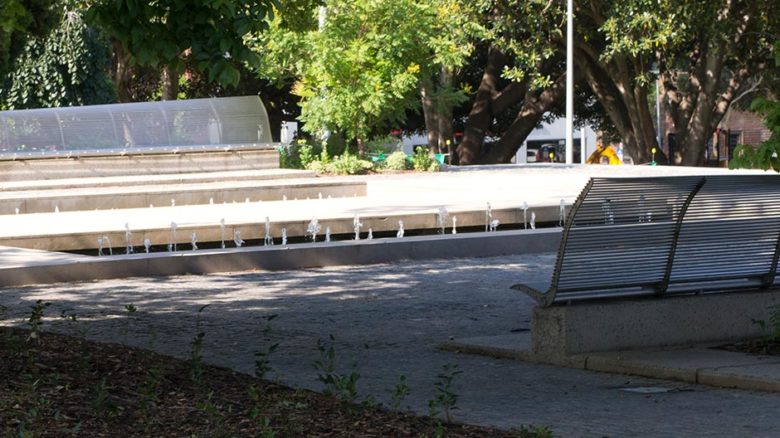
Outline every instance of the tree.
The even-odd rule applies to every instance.
[[[466,123],[464,139],[457,147],[457,154],[454,161],[462,165],[503,162],[509,162],[524,140],[539,123],[547,112],[555,109],[563,96],[565,76],[559,42],[564,15],[547,0],[504,0],[495,2],[492,8],[483,18],[491,32],[491,37],[484,49],[488,52],[481,81]],[[512,121],[502,130],[495,122],[503,117]],[[485,140],[489,134],[498,135],[499,140],[488,145]]]
[[[753,100],[751,109],[762,116],[764,122],[771,133],[770,138],[757,148],[749,145],[739,145],[734,152],[734,159],[729,161],[729,166],[733,168],[740,168],[745,167],[750,168],[771,169],[780,172],[780,103],[777,99],[780,95],[780,79],[776,76],[779,72],[775,69],[771,78],[771,85],[769,89],[770,97],[760,96]],[[774,64],[776,68],[780,68],[780,40],[776,40],[774,46]]]
[[[648,160],[651,149],[657,146],[648,96],[649,86],[660,74],[661,92],[667,104],[680,149],[674,152],[674,163],[689,165],[702,165],[707,141],[735,98],[752,86],[766,66],[769,46],[764,35],[777,26],[777,14],[772,11],[772,1],[723,0],[703,2],[695,0],[591,0],[577,2],[577,66],[582,72],[621,136],[629,154],[640,161]]]
[[[161,0],[153,2],[146,2],[135,0],[98,0],[90,9],[90,17],[115,40],[117,83],[121,101],[126,99],[124,81],[128,80],[129,66],[135,64],[163,68],[163,99],[175,99],[178,93],[178,78],[187,62],[210,81],[217,81],[223,84],[233,86],[241,79],[237,65],[244,63],[254,66],[259,65],[259,56],[245,45],[244,38],[247,34],[264,30],[267,26],[266,16],[272,15],[275,0],[254,0],[241,2],[201,0]]]
[[[39,37],[45,35],[56,22],[59,14],[55,10],[59,0],[4,0],[0,5],[0,74],[4,74],[12,68],[13,61],[23,49],[28,37]]]
[[[84,23],[81,11],[71,11],[64,13],[58,26],[44,37],[34,37],[28,40],[23,52],[17,59],[2,93],[3,104],[11,109],[49,107],[110,103],[115,101],[114,89],[110,79],[106,73],[110,63],[109,49],[106,43],[95,31]]]
[[[360,150],[371,133],[378,129],[400,124],[409,109],[419,109],[422,99],[428,130],[438,133],[440,126],[452,136],[451,116],[437,117],[441,113],[453,112],[451,108],[463,96],[454,86],[455,70],[464,63],[470,49],[469,44],[455,44],[461,33],[446,32],[447,20],[466,10],[456,0],[370,0],[332,0],[324,2],[326,18],[321,29],[311,25],[319,10],[310,10],[311,19],[294,26],[285,25],[284,9],[272,24],[271,31],[256,39],[255,46],[266,53],[261,74],[277,79],[286,77],[295,79],[294,91],[301,99],[301,118],[308,132],[342,131],[348,139],[356,141]],[[440,141],[436,134],[436,145]]]

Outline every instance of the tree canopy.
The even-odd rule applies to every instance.
[[[91,19],[120,44],[122,49],[132,63],[151,66],[163,66],[170,70],[170,81],[178,81],[178,74],[186,65],[206,75],[209,81],[217,81],[226,85],[237,85],[240,79],[238,64],[245,63],[253,67],[259,66],[260,56],[245,45],[243,36],[266,29],[267,25],[266,17],[272,14],[275,0],[227,1],[197,0],[162,0],[151,2],[135,0],[98,0],[90,9]]]
[[[110,48],[96,30],[87,26],[82,17],[82,11],[75,10],[66,12],[62,15],[59,23],[46,37],[33,37],[28,40],[13,69],[8,76],[1,93],[4,105],[11,109],[67,106],[106,103],[115,101],[115,91],[107,72],[110,66]]]
[[[453,153],[453,161],[468,164],[510,161],[529,133],[551,114],[559,114],[565,92],[565,2],[545,0],[266,0],[162,0],[151,2],[135,0],[5,0],[0,7],[0,69],[4,72],[3,105],[17,107],[78,104],[156,98],[177,98],[180,89],[186,97],[261,91],[276,100],[268,105],[279,110],[276,119],[298,116],[291,107],[297,100],[304,129],[310,132],[337,131],[360,145],[377,133],[404,126],[416,129],[423,119],[432,151],[448,148],[455,124],[464,126],[465,136]],[[704,148],[726,112],[737,102],[744,107],[757,95],[780,88],[772,48],[780,34],[780,17],[772,0],[575,0],[575,73],[578,119],[594,121],[610,136],[620,139],[637,162],[648,161],[651,149],[658,148],[654,107],[657,87],[668,123],[665,134],[674,134],[676,141],[669,160],[686,165],[702,165]],[[77,11],[76,4],[88,9],[87,20],[63,19],[62,10]],[[457,120],[455,107],[468,107],[468,115]],[[108,89],[107,74],[113,79],[113,91]]]
[[[456,68],[464,64],[471,50],[470,45],[463,38],[465,23],[453,22],[453,17],[462,17],[467,11],[460,1],[453,0],[329,0],[322,3],[322,10],[312,2],[308,11],[310,19],[291,26],[287,25],[284,11],[272,22],[270,31],[261,35],[255,42],[256,49],[269,54],[264,63],[264,73],[275,78],[289,77],[296,81],[292,91],[300,97],[301,119],[309,132],[340,130],[349,139],[366,140],[370,133],[380,127],[388,127],[401,122],[409,109],[420,108],[420,88],[424,81],[430,81],[442,67]],[[460,100],[463,96],[454,86],[439,88],[436,92],[437,103],[441,106]],[[320,14],[324,14],[321,28],[312,26]]]

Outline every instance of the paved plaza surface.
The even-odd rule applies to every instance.
[[[455,379],[454,390],[459,396],[456,420],[508,428],[525,424],[548,425],[557,436],[777,436],[780,429],[779,394],[725,389],[572,369],[439,351],[436,344],[451,338],[498,335],[527,330],[533,302],[508,287],[514,283],[548,283],[555,255],[545,254],[322,268],[296,271],[230,273],[218,275],[128,279],[3,289],[0,294],[0,305],[9,308],[2,317],[4,323],[22,325],[31,305],[39,298],[50,302],[44,327],[103,341],[120,342],[186,358],[196,331],[197,310],[207,304],[201,315],[206,361],[248,373],[254,372],[254,353],[278,341],[280,347],[271,357],[271,378],[293,386],[322,390],[312,363],[319,358],[317,340],[335,336],[337,368],[347,374],[354,367],[360,374],[359,393],[362,398],[372,396],[381,402],[389,402],[389,393],[402,374],[406,376],[413,391],[403,404],[418,412],[427,413],[427,401],[433,397],[435,379],[444,364],[456,364],[464,372]],[[263,333],[267,316],[276,314],[269,337]],[[59,318],[62,310],[79,316],[76,323]],[[632,392],[635,388],[652,388],[661,393]],[[135,305],[138,311],[129,316],[123,306]]]

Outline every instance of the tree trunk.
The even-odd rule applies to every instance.
[[[427,135],[427,141],[430,152],[438,152],[439,123],[433,99],[431,95],[433,86],[432,81],[426,80],[421,84],[420,91],[424,118]]]
[[[523,142],[528,136],[539,124],[544,114],[563,98],[565,91],[565,74],[562,74],[551,87],[543,90],[531,89],[526,92],[523,106],[508,129],[502,135],[499,141],[493,144],[490,150],[486,151],[479,159],[479,163],[509,163],[516,154]]]
[[[578,44],[576,60],[578,69],[584,76],[594,94],[599,101],[621,137],[626,153],[638,163],[650,162],[653,148],[658,148],[653,121],[647,98],[647,87],[636,82],[635,60],[622,56],[614,57],[607,66],[600,60],[600,56],[585,44]]]
[[[179,76],[175,68],[171,66],[165,66],[162,71],[161,79],[162,85],[162,91],[161,100],[175,100],[178,98],[179,86],[178,82]]]
[[[434,110],[437,114],[438,126],[438,148],[441,153],[447,153],[452,154],[452,142],[454,137],[453,118],[453,106],[451,102],[445,102],[441,101],[435,106]],[[455,79],[455,75],[451,68],[447,67],[441,67],[440,81],[439,83],[440,89],[449,89],[454,87]]]
[[[498,92],[501,70],[507,61],[507,57],[498,49],[490,46],[486,66],[470,112],[467,120],[463,141],[456,147],[457,162],[461,165],[467,165],[476,164],[482,152],[485,137],[490,127],[494,117],[492,102]]]
[[[122,103],[131,102],[130,81],[132,74],[130,63],[130,58],[119,41],[114,41],[113,46],[115,59],[114,60],[114,82],[116,89],[118,102]]]

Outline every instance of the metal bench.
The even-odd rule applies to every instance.
[[[522,284],[511,286],[528,294],[543,307],[578,300],[728,291],[747,289],[768,289],[774,286],[780,252],[780,175],[726,175],[721,176],[648,177],[638,178],[593,178],[586,185],[567,215],[549,291],[543,292]]]

